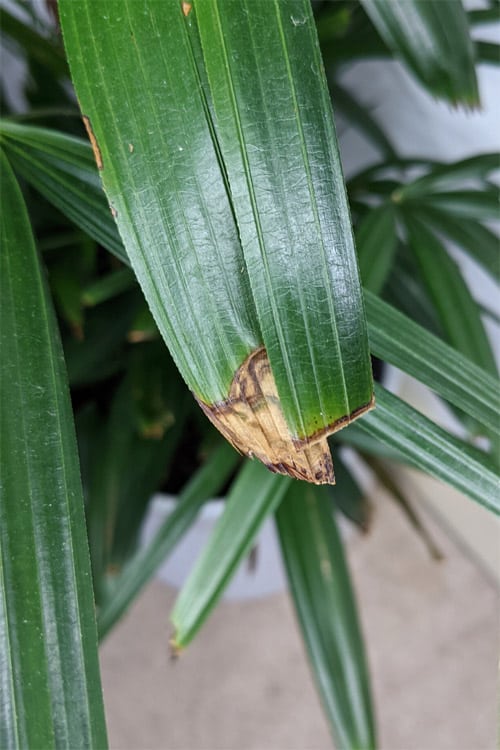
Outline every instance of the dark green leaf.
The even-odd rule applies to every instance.
[[[2,151],[0,156],[2,205],[0,297],[2,301],[0,392],[1,396],[0,567],[0,662],[2,693],[0,704],[0,746],[7,748],[44,747],[103,748],[107,745],[97,656],[94,608],[76,444],[64,363],[55,318],[34,243],[26,208],[11,169]]]
[[[337,748],[346,750],[374,748],[376,743],[373,712],[368,673],[362,637],[342,543],[333,515],[327,491],[323,488],[292,484],[276,514],[282,550],[294,603],[316,682]]]
[[[55,131],[28,125],[21,125],[3,120],[0,124],[0,134],[2,142],[16,171],[73,222],[119,258],[126,262],[126,254],[122,244],[101,185],[91,148],[89,144],[81,139]]]
[[[377,408],[353,426],[346,428],[346,432],[354,428],[367,434],[388,446],[405,462],[431,475],[448,483],[493,512],[500,515],[500,500],[498,492],[498,475],[495,468],[484,454],[466,444],[432,422],[407,404],[381,387],[375,385]]]
[[[499,387],[498,380],[432,334],[371,293],[366,292],[365,299],[369,329],[371,351],[376,356],[392,364],[410,374],[487,427],[498,434],[499,424],[497,413],[499,401]]]
[[[120,618],[193,522],[206,499],[217,496],[234,470],[240,458],[229,445],[223,443],[194,475],[180,494],[176,508],[163,523],[148,546],[138,551],[115,580],[111,593],[98,612],[98,627],[100,639],[105,637],[116,622]]]
[[[175,631],[173,645],[175,649],[181,649],[188,644],[205,621],[217,603],[240,562],[249,551],[261,525],[276,508],[290,484],[290,479],[270,473],[258,462],[246,462],[233,484],[228,495],[223,514],[219,520],[205,548],[201,554],[182,589],[171,616]]]
[[[455,348],[475,363],[492,374],[497,375],[495,360],[482,321],[480,311],[467,286],[456,262],[452,259],[436,236],[421,222],[406,214],[405,221],[410,245],[418,261],[422,277],[434,304],[447,339]]]
[[[376,293],[381,291],[389,274],[393,261],[398,241],[394,212],[391,204],[385,204],[370,211],[358,226],[356,233],[356,243],[361,277],[364,288]]]
[[[61,2],[61,17],[75,81],[85,113],[90,115],[103,160],[103,179],[136,272],[182,374],[204,402],[225,400],[235,372],[250,351],[265,343],[292,433],[303,436],[370,400],[371,379],[350,227],[327,94],[310,9],[306,2],[287,0],[286,4],[253,3],[246,8],[241,4],[226,4],[220,17],[208,2],[198,9],[203,52],[218,128],[212,125],[210,105],[200,91],[205,76],[197,67],[200,57],[195,47],[194,9],[184,18],[180,6],[149,6],[146,16],[136,2],[108,4],[104,15],[86,3]],[[334,370],[346,387],[333,391],[325,386]],[[244,250],[243,254],[227,193],[228,179]],[[267,41],[257,55],[251,39],[262,41],[262,31]],[[211,177],[210,190],[198,189],[208,173]],[[138,99],[137,107],[127,106],[132,89]],[[231,84],[223,59],[231,59]],[[293,275],[283,273],[293,260],[296,265]],[[254,116],[256,107],[268,113],[265,118]],[[263,140],[273,145],[269,152],[259,146]],[[349,290],[348,294],[333,294],[336,287]],[[171,252],[165,254],[165,237],[171,244]],[[119,81],[127,79],[127,89],[120,90]],[[222,42],[219,22],[225,25]],[[301,222],[295,221],[300,204]],[[256,299],[258,320],[252,306]]]
[[[361,0],[365,9],[384,41],[406,64],[413,73],[430,92],[448,100],[453,104],[462,103],[473,107],[479,104],[479,96],[474,64],[474,49],[468,26],[467,17],[461,0],[393,0]]]

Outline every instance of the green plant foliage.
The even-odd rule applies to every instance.
[[[0,741],[1,747],[106,747],[95,645],[93,578],[99,637],[106,637],[193,523],[207,499],[228,496],[222,517],[179,597],[173,615],[176,648],[186,646],[206,621],[265,520],[275,512],[293,600],[322,703],[338,748],[375,748],[376,732],[362,640],[334,510],[365,532],[376,519],[345,446],[369,467],[435,557],[439,555],[405,483],[405,465],[443,480],[498,514],[499,382],[482,318],[499,321],[485,299],[471,294],[451,243],[469,255],[493,281],[500,279],[499,242],[492,220],[498,217],[498,154],[479,153],[451,163],[398,153],[380,115],[382,102],[363,103],[345,75],[351,63],[369,58],[400,59],[430,95],[470,107],[479,103],[474,63],[499,64],[498,45],[471,39],[468,27],[498,21],[498,2],[465,13],[460,0],[343,0],[311,3],[304,0],[171,0],[60,0],[61,23],[78,97],[73,94],[58,25],[39,14],[39,5],[18,0],[0,10],[1,42],[27,66],[17,111],[3,67],[0,73],[0,145],[20,184],[2,155],[1,353],[0,598]],[[459,420],[460,440],[377,384],[377,409],[329,438],[335,459],[337,485],[322,490],[277,476],[238,455],[205,417],[186,385],[207,402],[225,400],[236,368],[262,344],[267,350],[283,408],[294,435],[307,435],[371,396],[370,353],[376,370],[390,363],[434,391]],[[374,160],[348,180],[349,213],[329,99],[343,129],[352,128],[376,150]],[[140,527],[155,492],[178,494],[178,503],[147,545],[140,542]],[[70,385],[83,485],[83,501],[66,380]],[[351,215],[364,291],[362,296],[352,238]],[[47,285],[33,243],[34,234],[47,271]]]
[[[161,331],[184,378],[202,401],[209,404],[226,400],[234,374],[250,352],[265,344],[286,419],[294,436],[304,438],[370,402],[371,379],[364,319],[349,219],[326,88],[310,8],[303,0],[289,0],[285,3],[252,3],[247,9],[230,3],[223,14],[206,2],[184,14],[180,5],[149,5],[145,15],[136,2],[108,4],[103,12],[83,3],[61,3],[61,19],[74,80],[84,112],[90,118],[103,165],[102,178],[128,253]],[[129,79],[142,102],[131,110],[127,100],[131,92]],[[269,114],[257,122],[252,112],[257,105]],[[198,189],[207,174],[211,174],[209,191]],[[305,219],[299,224],[294,220],[300,203]],[[341,386],[333,391],[329,385],[333,374]],[[259,52],[253,42],[267,40]]]
[[[36,250],[26,209],[19,187],[3,152],[0,156],[2,201],[0,297],[3,303],[0,324],[1,359],[0,380],[1,467],[0,496],[0,621],[2,698],[0,702],[0,743],[3,748],[40,747],[104,748],[107,744],[98,667],[93,597],[75,436],[62,351],[48,291]]]
[[[246,463],[228,494],[225,509],[206,547],[195,565],[176,602],[171,618],[175,628],[173,643],[174,650],[181,649],[189,643],[215,606],[240,562],[250,550],[253,541],[265,519],[275,510],[286,491],[291,480],[286,477],[273,475],[258,463]]]
[[[374,721],[369,688],[368,674],[359,622],[342,543],[332,511],[327,489],[293,484],[289,489],[276,514],[277,526],[293,599],[318,688],[330,724],[336,747],[368,749],[376,746]]]

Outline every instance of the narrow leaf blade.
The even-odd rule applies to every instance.
[[[261,525],[278,505],[292,480],[267,472],[262,465],[256,462],[247,462],[244,466],[230,490],[223,513],[206,546],[180,593],[171,616],[175,629],[173,644],[174,648],[181,649],[189,643],[212,611],[230,580],[240,562],[251,547],[253,541]]]
[[[350,429],[360,430],[391,448],[399,458],[431,475],[448,483],[496,514],[500,514],[500,500],[498,490],[499,477],[495,468],[484,454],[463,442],[435,424],[404,402],[381,387],[376,385],[377,409]]]
[[[107,201],[101,185],[90,145],[81,139],[48,129],[2,121],[0,127],[2,141],[14,169],[48,200],[73,222],[120,259],[126,262],[126,255]]]
[[[374,720],[368,673],[360,626],[342,543],[332,510],[332,505],[325,489],[293,484],[275,514],[292,596],[320,696],[338,748],[374,748],[376,743]]]
[[[2,306],[0,325],[1,347],[1,435],[0,532],[2,578],[0,631],[2,635],[1,678],[4,688],[0,705],[0,723],[3,747],[107,747],[97,654],[93,599],[76,444],[67,383],[56,323],[21,193],[4,153],[0,153],[3,209],[1,225],[2,241],[0,287]]]
[[[479,367],[459,352],[371,293],[365,292],[365,299],[367,310],[371,351],[376,356],[390,363],[413,376],[497,434],[499,433],[498,412],[500,393],[498,379]]]

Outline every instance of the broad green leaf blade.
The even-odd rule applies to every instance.
[[[404,402],[381,387],[376,385],[377,409],[350,429],[364,432],[391,448],[401,460],[431,475],[448,483],[493,512],[500,515],[499,478],[495,468],[484,454],[463,442],[435,424]]]
[[[468,20],[461,0],[361,0],[364,8],[388,47],[404,61],[411,71],[432,94],[446,99],[453,104],[461,103],[474,107],[479,104],[479,94],[474,65],[474,49],[468,26]]]
[[[350,220],[327,87],[309,0],[241,0],[229,3],[205,0],[194,4],[215,115],[216,131],[228,178],[247,269],[263,337],[285,417],[294,437],[304,439],[323,430],[328,431],[369,407],[372,397],[372,383],[363,307]]]
[[[337,748],[346,750],[375,748],[376,744],[374,720],[368,673],[361,631],[342,542],[336,525],[328,492],[321,488],[293,484],[277,510],[276,517],[282,550],[294,603],[316,682]]]
[[[261,525],[276,508],[290,484],[290,479],[267,472],[262,465],[256,462],[247,462],[231,487],[223,513],[217,524],[207,545],[201,554],[180,593],[171,616],[175,631],[172,645],[176,649],[182,649],[190,642],[216,605],[240,562],[249,551]]]
[[[394,211],[390,204],[385,204],[370,211],[359,225],[356,234],[356,241],[361,278],[364,288],[376,294],[381,291],[389,274],[395,254],[398,241]]]
[[[0,745],[7,748],[42,747],[103,748],[107,746],[97,656],[94,608],[77,452],[67,381],[57,328],[43,273],[40,267],[24,201],[4,152],[0,153],[2,207],[0,297],[3,303],[0,324],[1,352],[1,394],[0,565],[1,569],[0,614],[0,661],[2,696],[0,703]]]
[[[454,349],[401,313],[369,292],[365,292],[365,300],[369,325],[370,348],[373,354],[410,374],[494,432],[499,433],[498,409],[500,396],[498,379],[476,365],[458,351]]]
[[[104,602],[98,613],[98,629],[100,639],[104,638],[133,601],[193,522],[206,499],[217,496],[235,469],[240,458],[229,445],[223,443],[194,475],[179,495],[177,507],[161,526],[148,546],[138,551],[122,571],[113,585],[111,594]]]
[[[246,274],[244,260],[206,108],[181,3],[149,3],[145,6],[132,0],[110,0],[96,5],[92,0],[64,0],[60,4],[61,23],[74,84],[102,163],[101,177],[129,258],[160,330],[184,379],[204,403],[222,402],[227,396],[235,371],[261,341]]]
[[[200,50],[192,4],[148,4],[145,10],[135,2],[112,0],[98,7],[89,0],[61,0],[61,17],[72,73],[105,188],[129,256],[158,325],[183,376],[207,414],[234,446],[281,472],[318,482],[333,481],[333,471],[324,433],[336,429],[372,406],[372,384],[365,323],[349,218],[331,118],[330,106],[309,6],[302,0],[286,0],[292,5],[244,4],[244,0],[223,6],[222,16],[228,19],[236,13],[242,23],[226,40],[234,52],[232,73],[248,78],[235,101],[222,102],[212,76],[219,71],[220,48]],[[261,164],[256,150],[238,178],[232,153],[241,141],[221,137],[220,120],[242,111],[247,113],[246,126],[261,125],[260,138],[270,135],[269,153]],[[271,69],[265,55],[253,56],[247,32],[245,9],[253,35],[260,35],[262,22],[271,22],[266,48],[278,67]],[[286,95],[281,113],[267,107],[274,104],[273,81],[278,68]],[[272,237],[262,256],[254,237],[271,218]],[[277,185],[276,200],[270,200],[268,176],[281,164],[284,183]],[[306,25],[290,21],[289,9],[306,14]],[[285,140],[274,118],[291,119]],[[241,201],[257,209],[245,218]],[[202,43],[211,44],[206,23]],[[255,88],[265,97],[255,105]],[[292,86],[292,72],[297,78],[297,87]]]
[[[421,222],[406,214],[405,221],[410,246],[418,262],[423,280],[432,299],[447,339],[455,348],[475,363],[492,374],[498,374],[490,343],[482,322],[480,310],[468,288],[457,264],[448,253],[438,238]]]
[[[81,139],[51,130],[32,126],[18,124],[1,120],[0,125],[0,138],[16,171],[48,200],[73,222],[119,258],[125,262],[126,254],[119,236],[99,179],[98,173],[90,145]]]

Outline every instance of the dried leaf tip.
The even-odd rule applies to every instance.
[[[373,407],[373,400],[306,439],[300,440],[291,435],[282,411],[276,385],[265,347],[259,347],[247,357],[235,374],[228,397],[225,401],[210,405],[197,400],[202,409],[216,427],[239,452],[251,458],[256,457],[272,471],[317,484],[335,484],[334,468],[327,437]]]
[[[189,15],[192,9],[192,4],[188,2],[182,2],[182,6],[181,4],[183,14],[186,18]]]

